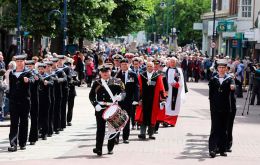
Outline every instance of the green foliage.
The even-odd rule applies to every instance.
[[[153,15],[146,23],[146,30],[150,35],[154,32],[161,35],[166,36],[170,34],[172,26],[174,27],[179,31],[178,36],[178,41],[181,45],[189,43],[193,40],[200,41],[202,36],[200,31],[193,31],[193,23],[197,22],[201,22],[200,18],[201,14],[206,12],[210,10],[211,1],[209,0],[165,0],[166,6],[163,10],[160,6],[161,0],[155,0],[156,2],[155,7],[155,11]]]
[[[105,35],[108,36],[119,36],[126,35],[132,32],[135,32],[144,28],[145,22],[150,16],[153,12],[154,8],[154,0],[114,0],[114,1],[117,5],[117,7],[113,10],[112,15],[108,17],[109,24],[107,30],[106,28]]]

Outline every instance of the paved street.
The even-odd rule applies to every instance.
[[[115,146],[114,155],[105,155],[102,157],[98,157],[92,153],[95,143],[95,132],[96,128],[94,114],[94,110],[88,99],[89,88],[83,87],[78,89],[78,95],[76,99],[74,116],[73,121],[73,126],[68,128],[59,135],[54,136],[45,141],[40,140],[35,146],[27,146],[27,150],[14,153],[7,152],[9,127],[4,127],[8,122],[0,123],[0,165],[13,165],[17,164],[21,165],[42,164],[46,165],[53,164],[57,165],[74,164],[89,164],[93,165],[98,164],[141,164],[164,164],[207,164],[234,164],[238,165],[243,164],[259,164],[260,160],[260,133],[259,129],[260,121],[260,106],[251,107],[249,116],[241,116],[241,112],[244,103],[244,99],[238,99],[238,111],[234,127],[234,144],[232,153],[228,153],[228,157],[217,157],[214,159],[209,158],[208,153],[207,145],[210,128],[209,106],[208,99],[208,88],[207,83],[189,83],[189,92],[186,96],[186,102],[181,112],[179,120],[175,128],[160,128],[156,141],[139,141],[137,137],[139,131],[131,131],[130,144],[122,144]],[[106,147],[102,151],[106,153]]]

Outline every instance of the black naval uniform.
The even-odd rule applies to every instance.
[[[38,141],[38,127],[39,109],[39,95],[38,86],[39,80],[36,80],[35,78],[34,83],[32,83],[30,84],[31,98],[31,108],[30,112],[31,124],[29,136],[29,141],[32,145],[33,144],[37,141]],[[32,72],[33,76],[37,76],[38,78],[38,72],[37,74],[36,70],[33,70]]]
[[[93,106],[96,107],[99,103],[97,102],[106,102],[111,103],[113,102],[110,96],[102,84],[102,83],[101,79],[97,80],[93,83],[91,90],[89,94],[89,98]],[[93,151],[99,155],[102,155],[102,148],[104,140],[105,134],[106,120],[104,120],[102,116],[104,114],[103,113],[108,106],[102,106],[103,109],[102,110],[97,112],[97,110],[95,113],[97,125],[96,140],[96,147]],[[110,78],[107,83],[110,89],[114,96],[124,92],[124,86],[121,80],[119,79],[114,78]],[[114,146],[114,138],[110,140],[108,140],[108,151],[110,152],[113,150]]]
[[[8,148],[9,151],[16,151],[17,141],[18,138],[19,140],[19,145],[21,149],[25,149],[26,144],[28,135],[28,118],[31,106],[31,102],[30,98],[31,94],[30,89],[30,85],[33,81],[33,79],[31,71],[25,68],[21,74],[19,75],[15,75],[17,74],[16,70],[12,71],[9,76],[10,94],[10,116],[11,122],[9,138],[10,142],[11,148]],[[30,78],[28,83],[24,83],[24,77]]]
[[[53,86],[53,82],[54,83],[51,76],[45,73],[46,74],[41,75],[39,85],[39,124],[41,132],[41,138],[45,141],[49,132],[49,113],[51,105],[51,88],[49,87]],[[45,79],[46,80],[48,81],[47,85],[44,84]]]
[[[66,129],[66,122],[67,112],[66,110],[68,101],[69,89],[69,85],[68,83],[71,79],[71,75],[69,67],[65,66],[62,66],[64,67],[59,69],[63,69],[64,73],[65,73],[64,80],[62,83],[62,92],[61,109],[61,129],[62,131],[65,127]]]
[[[134,116],[133,106],[132,104],[134,101],[137,102],[139,101],[139,85],[137,75],[133,72],[129,70],[128,71],[127,80],[125,79],[125,75],[126,73],[121,70],[121,72],[120,70],[116,76],[116,78],[122,79],[121,80],[125,86],[125,91],[126,95],[123,101],[120,101],[119,104],[123,110],[124,110],[128,113],[129,117]],[[128,140],[130,133],[130,118],[123,130],[123,139],[125,143],[127,139]],[[117,138],[119,138],[119,134],[118,136]],[[119,139],[117,139],[118,142]]]
[[[77,72],[71,69],[70,71],[71,75],[71,78],[69,82],[69,87],[68,104],[67,121],[69,127],[71,124],[73,114],[74,102],[76,94],[75,86],[77,86],[81,83],[80,82],[77,78]]]
[[[54,119],[55,103],[55,80],[54,82],[55,76],[51,74],[52,82],[53,80],[53,85],[48,87],[50,88],[50,98],[51,102],[49,110],[49,115],[48,134],[47,136],[50,137],[53,135],[54,129]]]
[[[232,79],[230,75],[226,74],[222,83],[223,84],[220,83],[218,74],[214,74],[216,75],[210,79],[209,84],[209,99],[210,103],[211,119],[211,130],[209,140],[209,151],[211,156],[214,157],[216,152],[219,151],[223,155],[226,151],[228,140],[227,134],[230,112],[232,112],[232,106],[234,103],[232,97],[233,95],[231,90],[229,86],[235,84],[233,79]]]
[[[58,134],[61,128],[61,112],[62,94],[62,84],[65,80],[66,82],[66,76],[65,72],[61,69],[58,69],[54,71],[55,75],[53,75],[54,84],[55,96],[55,100],[54,117],[54,131],[57,135]]]

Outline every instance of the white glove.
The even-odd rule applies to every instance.
[[[115,98],[116,101],[121,101],[122,99],[122,95],[120,94],[118,95],[116,95]]]
[[[102,106],[98,104],[95,106],[95,110],[98,112],[102,110],[104,108],[100,107]]]
[[[161,102],[160,105],[160,111],[161,109],[162,111],[165,106],[166,102],[164,101],[165,102]]]
[[[138,105],[139,103],[137,101],[133,101],[132,105]]]

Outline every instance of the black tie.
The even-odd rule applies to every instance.
[[[122,72],[122,80],[124,84],[125,82],[125,72]]]

